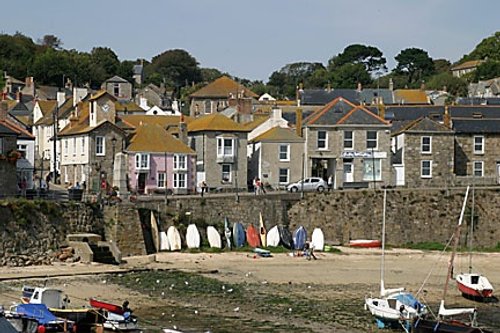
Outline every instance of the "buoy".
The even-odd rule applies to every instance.
[[[45,326],[41,325],[39,325],[37,329],[37,332],[40,333],[46,333],[46,329]]]

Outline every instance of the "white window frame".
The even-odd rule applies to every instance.
[[[28,145],[26,144],[17,144],[17,150],[22,154],[23,158],[27,158]],[[0,148],[0,153],[1,151],[1,146]],[[42,154],[42,158],[44,157]]]
[[[176,170],[187,170],[187,156],[183,154],[174,154],[173,159],[173,169]]]
[[[279,144],[279,161],[286,162],[290,161],[290,144]],[[283,152],[282,148],[286,148],[285,149]]]
[[[150,154],[142,153],[136,153],[135,158],[135,164],[136,170],[149,170],[150,164]]]
[[[484,145],[485,139],[484,141],[484,136],[474,136],[473,139],[473,148],[474,154],[484,154]],[[480,139],[480,142],[476,142],[477,139]],[[480,149],[475,148],[478,146]]]
[[[165,188],[166,186],[166,173],[164,172],[158,172],[157,175],[157,188]]]
[[[73,154],[71,155],[76,156],[77,152],[77,138],[75,138],[77,137],[73,138]]]
[[[382,179],[382,160],[379,158],[365,158],[363,164],[363,181],[381,181]],[[354,164],[352,161],[351,166],[351,172],[353,172]],[[375,171],[373,171],[373,167],[375,164]]]
[[[433,165],[432,160],[422,160],[420,164],[421,178],[432,178],[432,173]],[[424,166],[424,163],[428,163],[429,164],[428,166]],[[425,169],[426,171],[428,168],[428,173],[424,173]]]
[[[95,152],[96,156],[105,156],[105,137],[103,136],[96,136],[95,139]]]
[[[68,142],[69,139],[65,138],[64,140],[63,138],[64,144],[64,156],[68,156],[68,149],[69,151]]]
[[[472,173],[473,171],[473,177],[484,177],[484,161],[473,161],[473,168]],[[480,166],[480,168],[477,168],[477,166]]]
[[[367,150],[369,150],[374,149],[374,150],[378,149],[378,131],[375,131],[370,130],[366,131],[366,146]],[[369,138],[369,134],[371,133],[375,133],[375,139]],[[375,142],[375,146],[374,147],[370,147],[371,142],[372,143]]]
[[[233,138],[221,137],[217,137],[217,157],[231,157],[235,156],[235,139]],[[231,146],[227,145],[225,144],[231,141]],[[228,151],[229,149],[230,147],[230,152]]]
[[[421,154],[431,154],[432,152],[432,136],[422,136],[421,139]],[[425,143],[424,140],[427,139],[430,141],[427,143]]]
[[[173,176],[173,187],[176,188],[187,188],[187,174],[185,173],[174,173]]]
[[[81,155],[85,155],[85,137],[82,137],[81,140]]]
[[[325,130],[320,130],[318,131],[317,132],[317,149],[320,150],[328,150],[328,132]],[[325,137],[324,138],[320,138],[320,133],[324,133],[325,135]]]
[[[288,168],[279,168],[278,173],[278,180],[279,184],[288,184],[290,179],[290,169]],[[285,171],[286,171],[286,180],[284,181],[282,181],[282,176],[285,176],[280,172]]]
[[[223,183],[231,183],[232,181],[232,169],[233,169],[231,164],[222,164],[221,167],[221,179]],[[224,167],[229,167],[229,171],[224,172]],[[225,174],[226,175],[228,176],[226,180],[225,178]]]
[[[354,148],[354,131],[350,130],[351,131],[344,131],[343,136],[344,136],[343,141],[343,146],[344,150],[353,150]],[[346,133],[350,133],[351,135],[351,137],[349,138],[346,137]],[[345,145],[347,144],[345,143],[350,142],[350,146]]]

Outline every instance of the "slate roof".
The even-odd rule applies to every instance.
[[[104,81],[104,83],[129,83],[128,81],[116,75]]]
[[[458,98],[457,100],[457,104],[462,105],[478,106],[483,105],[500,105],[500,97],[489,97],[483,98],[475,97],[471,98],[467,97],[468,98]]]
[[[426,116],[434,120],[442,121],[445,110],[445,106],[385,106],[386,119],[390,119],[394,121],[415,120]]]
[[[245,128],[251,131],[252,130],[256,128],[263,123],[269,119],[270,115],[268,114],[254,114],[253,117],[254,118],[253,121],[242,124]]]
[[[393,136],[398,135],[404,132],[407,133],[445,133],[452,134],[453,130],[450,129],[444,125],[425,117],[407,123],[403,128],[402,127],[399,131],[392,134]]]
[[[359,102],[362,103],[368,104],[372,104],[374,100],[380,97],[382,100],[384,104],[394,104],[393,91],[389,89],[372,89],[368,88],[368,89],[364,88],[363,90],[359,92]]]
[[[144,113],[147,112],[134,102],[129,102],[115,101],[115,108],[116,112],[139,112]]]
[[[359,100],[359,91],[352,89],[333,89],[329,90],[321,89],[306,89],[300,91],[299,94],[301,102],[301,105],[323,105],[327,104],[333,100],[337,98],[342,97],[348,100],[358,102]]]
[[[304,124],[309,125],[335,125],[358,124],[382,124],[387,125],[386,121],[362,106],[358,106],[347,100],[341,97],[339,97],[307,117],[304,121]]]
[[[394,91],[394,103],[399,104],[429,104],[429,98],[424,90],[416,89],[399,89]]]
[[[500,134],[500,119],[452,119],[452,126],[457,134]]]
[[[51,114],[54,110],[57,104],[57,101],[55,100],[41,100],[37,102],[39,103],[38,104],[43,116],[48,115],[46,114]]]
[[[30,132],[21,126],[8,119],[4,120],[1,120],[0,123],[3,127],[7,128],[17,134],[19,138],[31,140],[35,138]]]
[[[115,97],[107,92],[106,90],[100,90],[95,93],[96,94],[91,95],[89,100],[91,101],[96,100],[100,98],[105,95],[107,95],[112,99],[116,101],[117,100],[116,97]]]
[[[17,132],[13,130],[9,127],[6,125],[5,125],[3,121],[0,121],[0,135],[3,136],[17,136]]]
[[[500,118],[500,106],[485,106],[477,105],[475,106],[449,106],[449,112],[452,118]]]
[[[143,72],[143,68],[144,66],[140,64],[137,64],[133,66],[133,74],[136,75],[141,75]]]
[[[170,134],[160,125],[152,123],[143,123],[137,127],[136,131],[133,136],[127,149],[128,151],[135,152],[166,153],[196,154],[196,152],[179,140],[175,138]]]
[[[258,136],[250,142],[302,142],[305,140],[296,134],[294,130],[288,128],[278,127],[274,127]]]
[[[226,76],[222,76],[205,86],[190,95],[190,98],[226,98],[232,95],[235,97],[237,96],[238,92],[244,91],[244,96],[247,97],[258,98],[259,96],[241,84],[233,80]]]
[[[130,128],[138,128],[141,124],[145,124],[158,125],[166,129],[170,133],[175,133],[178,131],[178,127],[180,120],[181,116],[169,115],[123,115],[118,118],[123,122],[124,126],[118,122],[117,125],[123,129]],[[194,119],[184,115],[184,120],[186,124],[190,123]],[[170,126],[171,130],[169,128]]]
[[[200,117],[192,121],[188,125],[188,132],[211,131],[237,132],[249,132],[250,130],[246,128],[242,125],[233,121],[225,116],[218,113],[212,114]]]

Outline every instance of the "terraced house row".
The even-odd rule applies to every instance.
[[[277,101],[267,94],[261,98],[228,77],[221,77],[191,95],[189,115],[184,115],[164,89],[150,85],[132,95],[132,85],[118,76],[104,82],[100,91],[71,87],[39,99],[32,79],[18,82],[17,93],[7,92],[3,94],[0,116],[0,158],[0,171],[13,177],[2,177],[2,195],[12,195],[18,193],[20,181],[26,179],[28,187],[35,187],[55,176],[64,184],[85,184],[85,190],[94,193],[115,187],[120,193],[158,194],[171,193],[180,194],[195,193],[202,182],[219,191],[246,191],[251,188],[253,179],[258,178],[271,189],[284,188],[288,183],[310,176],[331,180],[333,188],[398,186],[405,187],[441,187],[467,184],[498,185],[500,181],[500,107],[492,105],[434,105],[430,96],[423,90],[359,89],[298,90],[298,101]],[[28,84],[34,95],[21,94]]]

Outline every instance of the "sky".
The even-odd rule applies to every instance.
[[[0,33],[13,34],[18,31],[30,37],[35,41],[49,34],[55,35],[63,41],[63,48],[89,52],[96,46],[110,47],[122,61],[143,58],[147,60],[167,50],[180,48],[189,52],[199,63],[201,67],[215,68],[238,77],[267,82],[271,73],[290,63],[303,61],[327,63],[331,57],[342,52],[346,46],[356,43],[378,47],[387,59],[389,68],[396,66],[394,58],[404,48],[415,47],[426,50],[433,59],[444,58],[454,62],[474,49],[479,42],[500,30],[500,0],[313,0],[139,0],[87,0],[83,1],[53,0],[24,0],[11,5],[8,15],[1,15]]]

